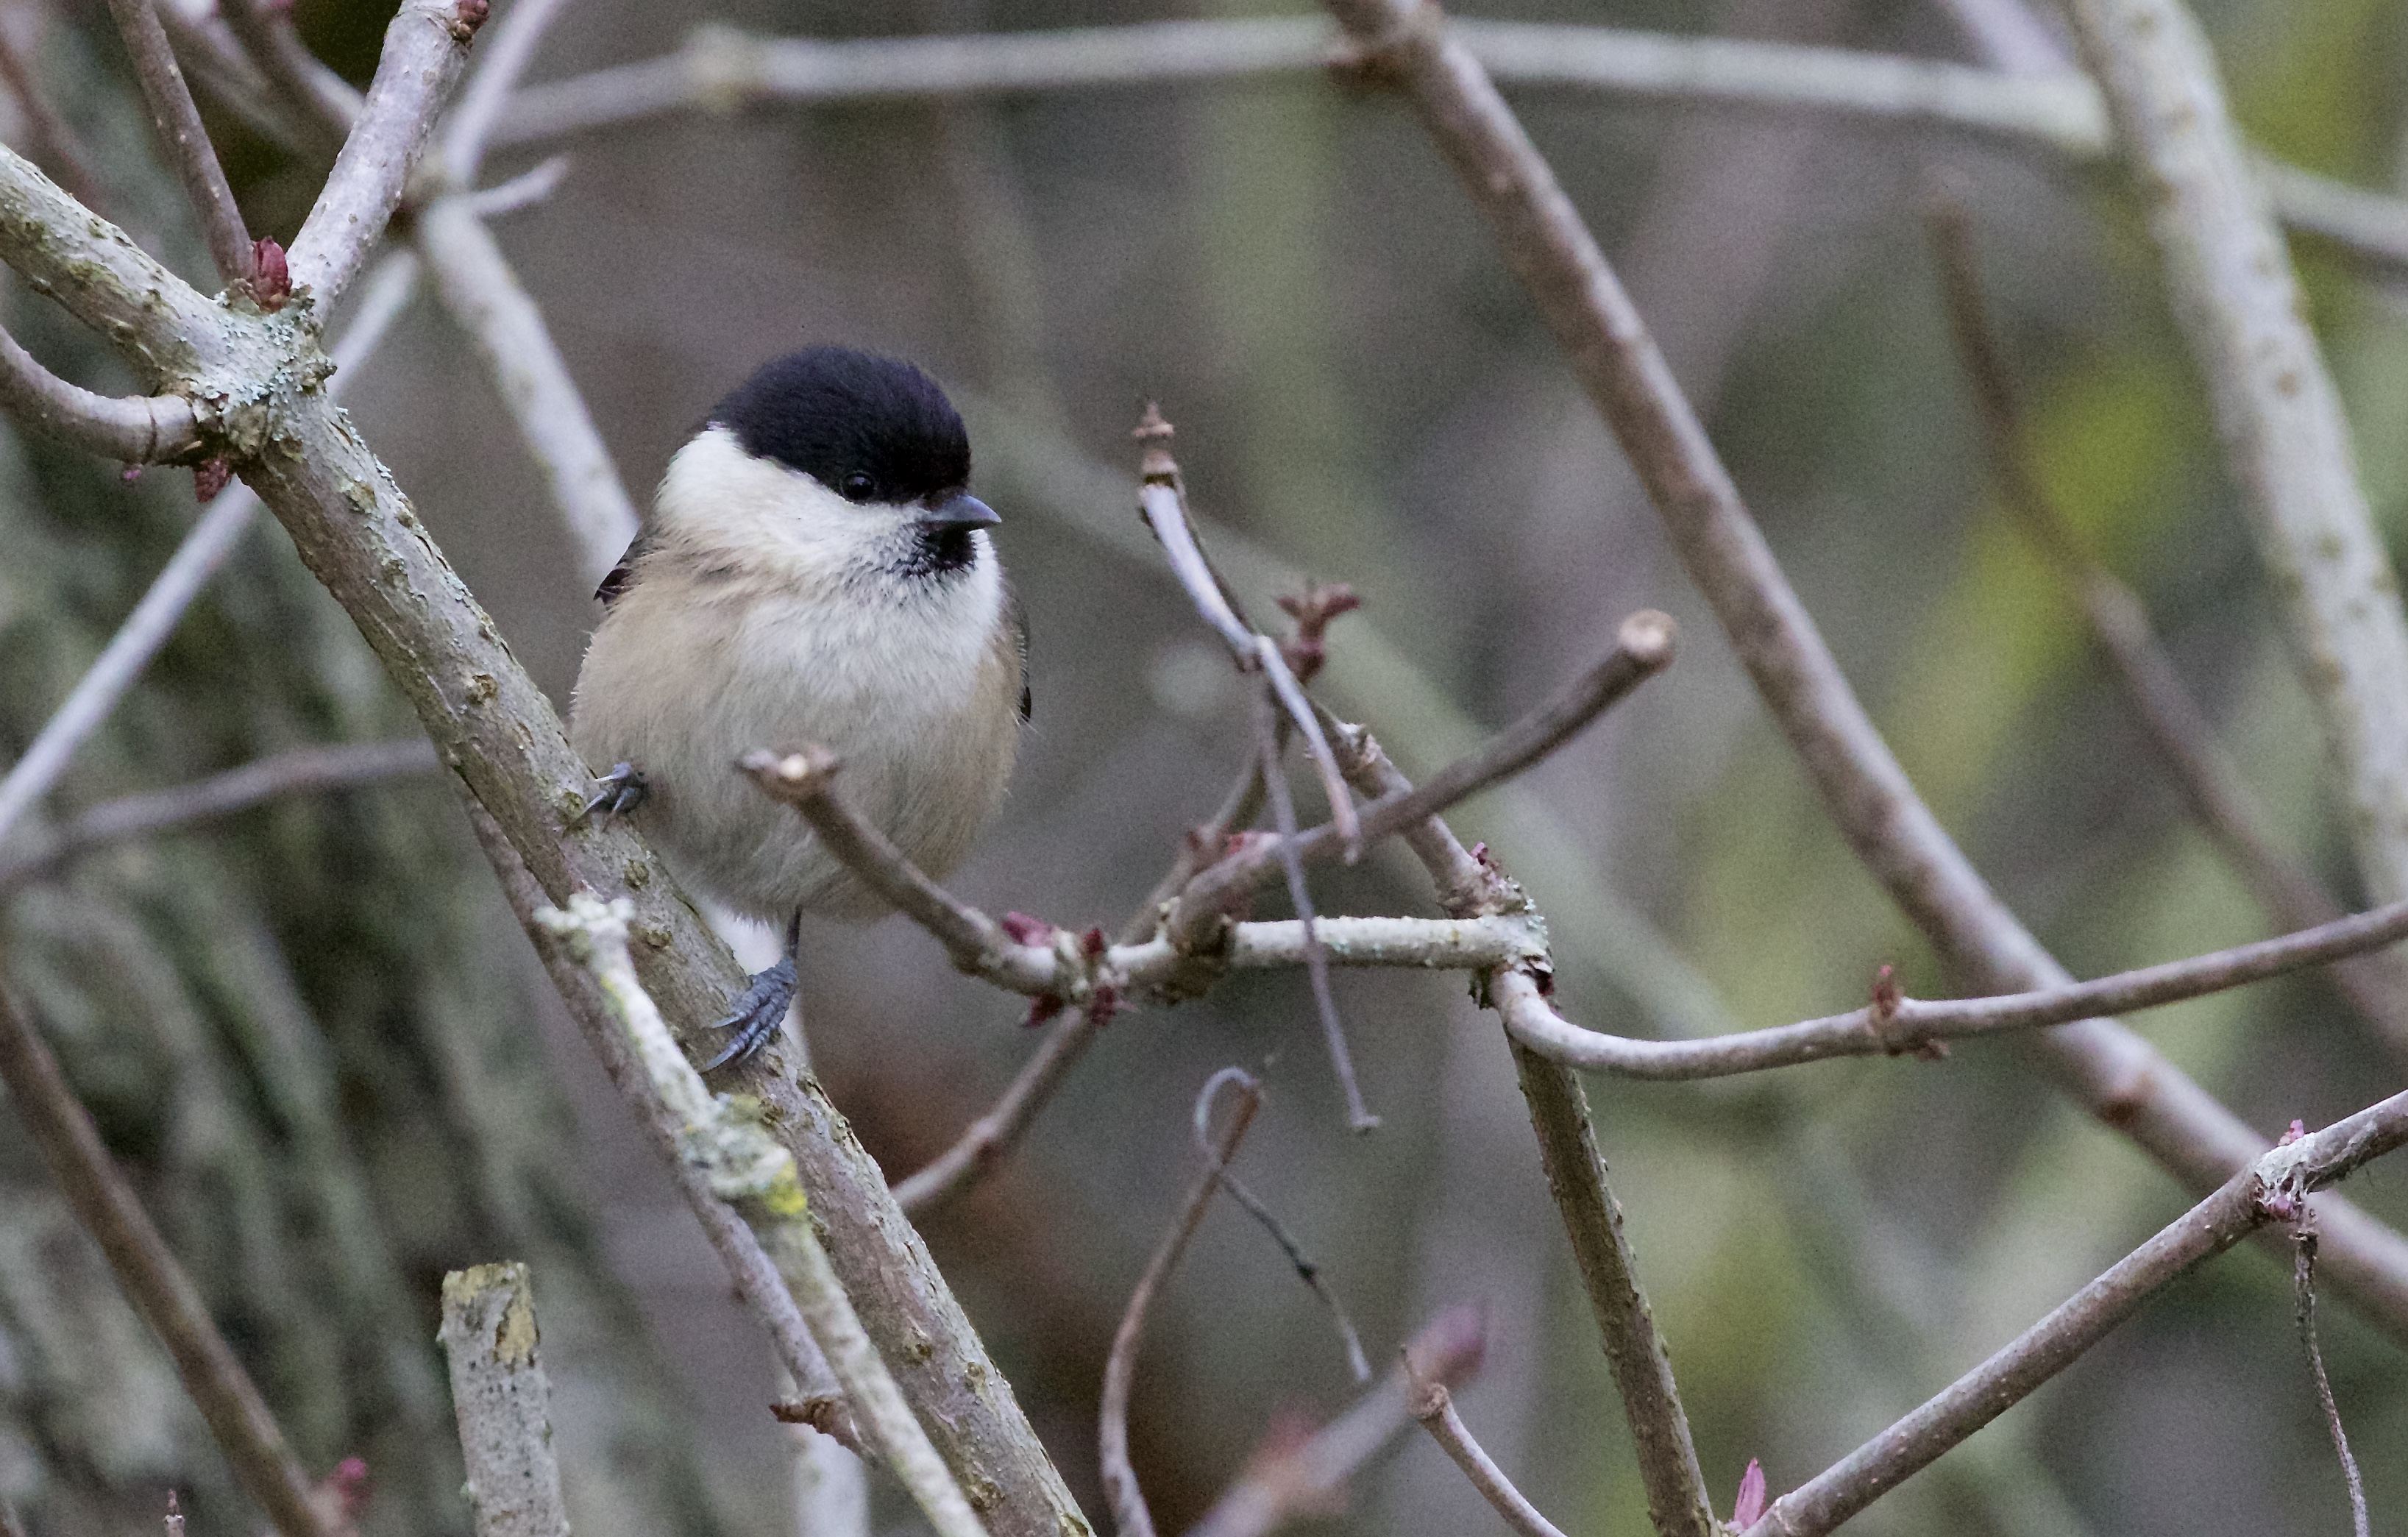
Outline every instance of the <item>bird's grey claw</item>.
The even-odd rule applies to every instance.
[[[629,763],[621,762],[595,782],[602,787],[584,806],[580,820],[594,822],[596,826],[607,826],[611,818],[632,812],[644,799],[648,787],[644,776]]]
[[[749,1060],[768,1043],[782,1025],[797,988],[797,971],[791,956],[752,976],[749,986],[735,1001],[733,1013],[713,1027],[735,1032],[715,1055],[700,1065],[699,1070],[707,1073]]]

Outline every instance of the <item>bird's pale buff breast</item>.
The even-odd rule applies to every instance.
[[[1021,663],[993,553],[959,576],[903,601],[840,582],[796,587],[773,578],[738,576],[666,549],[646,559],[636,582],[607,613],[583,662],[572,713],[572,740],[591,766],[630,762],[645,774],[649,794],[634,818],[681,877],[731,908],[776,923],[798,910],[858,921],[882,914],[885,905],[824,854],[793,811],[773,803],[733,768],[745,751],[820,743],[839,754],[838,792],[932,876],[941,878],[958,864],[1001,800],[1017,747]]]

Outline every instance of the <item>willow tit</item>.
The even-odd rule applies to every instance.
[[[924,869],[939,879],[960,862],[1002,800],[1028,710],[1025,630],[986,530],[998,515],[966,490],[971,458],[964,424],[938,385],[912,365],[845,348],[815,347],[769,363],[724,400],[670,462],[648,524],[596,594],[607,609],[585,655],[571,704],[571,740],[591,765],[611,765],[588,812],[628,813],[683,880],[738,912],[785,927],[786,957],[754,977],[720,1027],[734,1032],[705,1070],[749,1058],[779,1029],[796,988],[796,953],[802,912],[866,922],[887,906],[820,847],[802,819],[763,795],[734,768],[745,751],[818,743],[840,755],[849,802]]]

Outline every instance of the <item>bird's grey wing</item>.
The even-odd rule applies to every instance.
[[[636,565],[650,549],[651,539],[649,531],[640,531],[615,565],[604,578],[594,595],[607,609],[626,592],[633,583]]]
[[[1003,622],[1011,636],[1017,657],[1021,681],[1019,713],[1023,723],[1031,720],[1033,699],[1029,681],[1029,638],[1025,611],[1015,590],[1007,582],[1004,588],[1005,601]]]

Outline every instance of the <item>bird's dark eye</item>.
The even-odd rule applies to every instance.
[[[874,498],[877,493],[877,482],[869,474],[855,472],[845,476],[839,486],[840,494],[854,504],[865,503]]]

